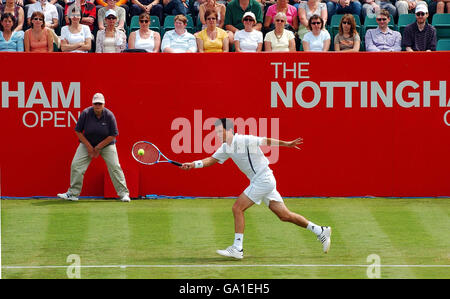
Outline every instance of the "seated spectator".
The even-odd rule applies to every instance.
[[[279,12],[274,16],[275,25],[275,29],[267,33],[264,39],[264,47],[266,52],[296,52],[295,41],[295,37],[293,32],[284,28],[287,21],[287,16],[283,12]]]
[[[31,16],[31,28],[25,31],[24,38],[24,48],[25,52],[53,52],[53,35],[51,30],[45,26],[44,15],[41,11],[34,11]]]
[[[431,0],[429,5],[432,12],[435,11],[435,13],[440,14],[446,13],[450,13],[450,0],[433,0],[432,2]]]
[[[264,28],[267,32],[272,30],[275,28],[274,21],[274,16],[279,12],[284,12],[287,17],[287,21],[285,25],[286,29],[296,32],[298,29],[299,24],[298,19],[298,14],[297,9],[293,6],[289,4],[289,0],[277,0],[276,4],[270,6],[267,10],[264,21]],[[314,0],[317,1],[319,0]]]
[[[399,32],[391,30],[388,26],[390,19],[390,13],[386,10],[382,9],[376,13],[376,19],[378,26],[377,28],[367,30],[365,37],[365,43],[366,51],[401,51],[401,36]]]
[[[358,52],[360,48],[360,37],[356,29],[356,24],[354,16],[350,14],[345,14],[341,19],[339,26],[339,33],[335,36],[334,43],[334,50],[342,52]]]
[[[116,27],[117,19],[118,19],[117,14],[115,10],[111,9],[111,10],[106,11],[105,18],[106,25],[105,29],[100,30],[97,32],[96,45],[96,53],[119,53],[126,49],[126,44],[127,40],[125,32]]]
[[[245,12],[251,11],[255,14],[257,22],[253,25],[255,29],[261,31],[263,22],[263,15],[260,3],[255,0],[233,0],[226,5],[225,22],[225,28],[228,32],[230,44],[234,44],[234,35],[236,31],[244,29],[244,25],[242,22],[242,18]],[[241,6],[246,6],[246,10],[244,11]]]
[[[115,5],[119,1],[115,0],[106,0],[107,4],[107,6],[105,6],[99,9],[97,15],[98,29],[101,30],[105,29],[105,15],[108,10],[114,10],[116,13],[116,22],[115,24],[116,28],[125,32],[125,27],[124,29],[126,18],[126,10],[122,7]]]
[[[224,4],[217,3],[217,1],[215,0],[205,0],[205,2],[199,6],[199,12],[198,16],[199,16],[198,22],[199,20],[202,24],[202,30],[206,28],[207,27],[207,23],[205,17],[205,13],[208,9],[212,9],[216,11],[217,15],[216,26],[223,29],[224,27],[226,8]]]
[[[59,26],[59,22],[58,20],[59,18],[56,6],[48,2],[48,0],[39,0],[34,3],[28,6],[27,15],[27,23],[29,27],[31,24],[31,16],[33,12],[38,11],[43,12],[45,19],[45,26],[49,28],[54,30]]]
[[[78,7],[74,6],[69,12],[69,25],[62,27],[61,32],[61,51],[66,52],[87,53],[91,48],[92,34],[88,26],[82,24],[82,19],[83,19],[81,11]]]
[[[16,19],[14,15],[10,13],[5,13],[1,15],[0,22],[0,52],[24,52],[24,32],[20,30],[21,31],[15,31]]]
[[[327,0],[328,20],[328,24],[330,24],[333,15],[336,14],[345,14],[347,13],[360,16],[362,7],[361,3],[357,0],[329,0],[328,2]]]
[[[205,18],[207,23],[207,27],[197,34],[197,42],[198,52],[229,52],[229,43],[228,36],[226,31],[216,26],[216,22],[218,17],[216,10],[212,9],[205,12]]]
[[[253,26],[256,22],[256,16],[251,12],[246,12],[243,17],[244,29],[237,31],[234,37],[235,52],[261,52],[263,43],[263,35],[261,31],[256,30]]]
[[[313,15],[317,15],[321,16],[324,22],[326,23],[328,19],[328,14],[327,7],[325,3],[320,2],[320,0],[309,0],[306,2],[300,2],[298,10],[298,15],[300,24],[299,26],[298,35],[300,40],[303,39],[304,35],[309,31],[308,26],[310,17]]]
[[[427,2],[418,0],[397,0],[395,3],[395,7],[396,5],[398,15],[406,14],[415,12],[415,8],[419,5],[424,5],[428,7],[428,6]]]
[[[14,30],[15,31],[20,31],[24,29],[23,24],[24,26],[24,11],[22,7],[15,3],[15,0],[6,0],[5,4],[0,4],[0,14],[9,13],[10,13],[14,16],[17,23],[17,25]]]
[[[321,17],[317,15],[313,15],[309,20],[308,27],[310,31],[306,33],[302,41],[304,51],[325,52],[329,50],[331,42],[331,37],[327,30],[323,30],[325,25],[324,21]]]
[[[169,31],[164,34],[163,39],[161,45],[161,51],[168,53],[178,53],[197,52],[197,45],[195,36],[190,33],[186,31],[187,22],[187,18],[183,15],[177,15],[174,19],[174,25],[175,29]]]
[[[185,3],[185,0],[163,0],[163,6],[164,6],[163,10],[165,14],[170,15],[186,15],[188,12],[188,7]]]
[[[148,52],[153,52],[155,53],[160,51],[161,40],[160,33],[156,32],[149,29],[150,16],[146,13],[142,13],[139,17],[139,22],[140,28],[137,30],[130,33],[128,47],[130,49],[142,49]]]
[[[86,0],[78,0],[73,2],[72,3],[72,4],[67,3],[65,9],[65,20],[66,24],[69,24],[69,12],[71,12],[73,7],[76,6],[81,7],[81,24],[89,26],[90,31],[93,32],[94,30],[94,24],[96,20],[96,6],[92,3]]]
[[[415,10],[416,22],[406,26],[403,32],[402,45],[407,51],[435,51],[436,49],[437,40],[436,29],[431,25],[426,22],[428,15],[428,11],[427,6],[423,5],[418,5]]]
[[[389,12],[392,17],[395,17],[397,14],[397,9],[390,0],[364,0],[365,3],[364,3],[362,7],[361,17],[363,20],[367,16],[375,16],[376,12],[377,11],[381,9],[385,9]]]
[[[152,16],[156,16],[159,18],[160,24],[163,24],[163,7],[162,0],[131,0],[130,15],[132,17],[138,15],[138,16],[142,14],[142,13],[146,13]]]

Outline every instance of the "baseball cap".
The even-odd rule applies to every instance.
[[[100,103],[104,104],[105,103],[105,99],[102,93],[98,93],[94,94],[92,101],[93,105],[95,103]]]
[[[426,6],[422,4],[423,5],[418,5],[415,10],[415,13],[421,12],[425,13],[429,13],[428,12],[427,6]]]
[[[105,18],[107,18],[112,15],[113,16],[117,18],[117,14],[115,10],[111,9],[110,9],[108,10],[107,10],[105,14]]]
[[[245,12],[242,18],[242,21],[245,17],[250,16],[256,23],[256,17],[254,13],[249,11],[247,12]]]

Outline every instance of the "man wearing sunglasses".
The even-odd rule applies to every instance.
[[[407,51],[435,51],[437,42],[436,30],[433,26],[427,23],[428,13],[428,8],[424,5],[417,5],[415,12],[416,18],[416,22],[406,26],[403,34],[402,45]]]
[[[401,35],[398,31],[394,31],[388,27],[390,20],[390,15],[388,11],[384,9],[382,9],[376,13],[376,20],[378,27],[374,29],[368,29],[365,36],[366,52],[384,52],[401,51]]]

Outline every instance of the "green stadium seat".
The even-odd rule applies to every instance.
[[[436,48],[436,51],[450,51],[450,39],[442,39],[438,40]]]
[[[150,16],[150,23],[149,28],[154,31],[159,32],[161,31],[161,27],[159,18],[156,16]]]
[[[416,17],[415,14],[401,14],[403,15],[399,15],[397,26],[398,30],[402,35],[403,37],[403,32],[406,26],[415,22],[416,21]]]
[[[432,18],[432,24],[436,29],[437,35],[437,39],[450,39],[450,15],[449,13],[446,13],[442,14],[434,14]]]

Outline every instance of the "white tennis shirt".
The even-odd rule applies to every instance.
[[[220,164],[222,164],[229,158],[231,158],[241,171],[252,181],[256,180],[261,174],[271,171],[269,167],[269,161],[263,153],[260,147],[264,139],[265,138],[249,135],[240,135],[236,133],[230,145],[225,142],[220,146],[212,156],[213,158],[217,159]]]

